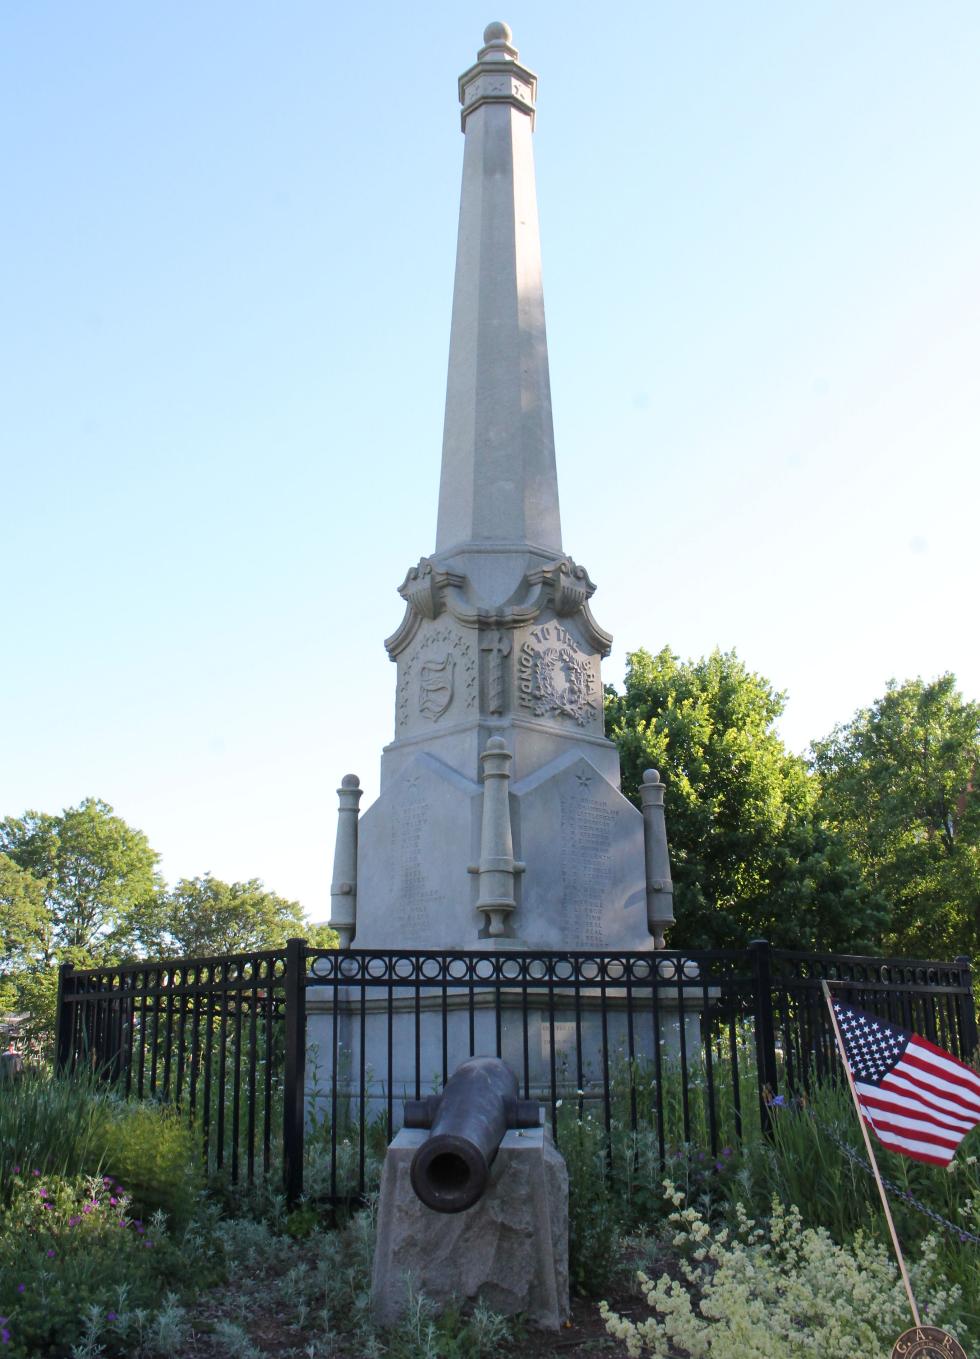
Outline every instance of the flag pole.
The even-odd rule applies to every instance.
[[[827,981],[822,979],[821,985],[831,1019],[836,1041],[863,1136],[868,1155],[880,1196],[905,1289],[908,1297],[915,1326],[920,1327],[921,1321],[884,1187],[864,1117],[861,1110],[853,1078],[847,1058]]]

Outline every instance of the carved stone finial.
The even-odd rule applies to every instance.
[[[341,783],[342,789],[355,789],[360,788],[360,781],[358,776],[353,774],[348,774],[343,776]]]
[[[655,785],[660,783],[660,775],[658,771],[654,769],[647,769],[643,774],[643,783],[649,785]]]
[[[506,44],[511,44],[513,35],[509,25],[501,21],[494,21],[486,26],[483,36],[485,46],[497,42],[502,42]]]

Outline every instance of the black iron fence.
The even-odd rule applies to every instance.
[[[160,1100],[183,1112],[198,1133],[207,1170],[248,1182],[280,1171],[291,1202],[305,1191],[336,1200],[364,1193],[370,1166],[401,1121],[401,1101],[440,1088],[457,1064],[472,1054],[501,1055],[517,1074],[524,1098],[539,1098],[560,1144],[564,1121],[590,1119],[615,1132],[645,1136],[662,1161],[675,1148],[696,1146],[711,1154],[767,1127],[772,1102],[838,1070],[820,982],[825,979],[849,1002],[911,1028],[966,1059],[977,1050],[978,1035],[968,958],[947,963],[785,952],[757,940],[745,950],[633,953],[327,951],[291,939],[285,948],[220,957],[131,964],[109,969],[60,972],[56,1059],[62,1070],[90,1067],[130,1096]]]

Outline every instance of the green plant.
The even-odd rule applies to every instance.
[[[172,1235],[162,1210],[147,1221],[135,1217],[126,1191],[111,1176],[50,1176],[25,1165],[17,1172],[0,1234],[0,1308],[11,1359],[35,1359],[39,1356],[66,1356],[75,1347],[80,1355],[124,1355],[147,1343],[152,1331],[173,1340],[178,1292],[218,1280],[222,1264],[202,1231]]]
[[[574,1291],[592,1295],[605,1288],[609,1282],[622,1222],[621,1203],[617,1204],[610,1178],[607,1155],[608,1145],[604,1125],[591,1116],[575,1117],[574,1107],[562,1106],[559,1128],[559,1144],[566,1163],[569,1185],[569,1280]]]
[[[618,1315],[603,1302],[599,1310],[611,1335],[624,1342],[630,1359],[638,1359],[645,1348],[651,1355],[666,1356],[680,1349],[692,1359],[740,1359],[748,1353],[774,1359],[800,1359],[818,1352],[829,1359],[886,1358],[893,1340],[909,1323],[908,1303],[896,1266],[883,1246],[859,1232],[849,1246],[837,1245],[825,1230],[806,1227],[798,1209],[772,1200],[768,1221],[756,1222],[737,1204],[733,1230],[712,1227],[694,1207],[683,1208],[684,1196],[667,1180],[664,1189],[674,1211],[670,1214],[680,1279],[665,1272],[655,1281],[640,1273],[641,1290],[655,1315],[640,1324]],[[924,1321],[963,1333],[960,1289],[944,1281],[928,1242],[911,1270],[924,1304]]]
[[[138,1213],[146,1217],[157,1209],[165,1210],[175,1226],[184,1226],[193,1215],[200,1184],[197,1153],[190,1132],[174,1112],[162,1106],[123,1100],[88,1074],[57,1076],[40,1074],[10,1084],[0,1101],[0,1205],[9,1203],[16,1179],[14,1166],[26,1166],[48,1175],[66,1176],[108,1173],[123,1181]]]
[[[807,1226],[826,1229],[835,1241],[846,1244],[862,1233],[888,1245],[887,1230],[876,1186],[867,1166],[864,1147],[850,1095],[845,1086],[813,1082],[809,1099],[772,1108],[772,1136],[746,1146],[737,1172],[726,1187],[732,1204],[741,1199],[756,1214],[765,1213],[772,1198],[797,1205]],[[968,1333],[980,1340],[980,1291],[977,1286],[977,1246],[968,1235],[980,1236],[980,1129],[967,1136],[947,1170],[912,1160],[876,1144],[875,1153],[881,1171],[890,1184],[889,1199],[900,1240],[911,1254],[927,1248],[936,1255],[944,1278],[960,1286],[971,1307],[964,1315]],[[924,1209],[937,1213],[953,1227],[941,1229]]]
[[[45,1174],[71,1175],[100,1172],[103,1163],[110,1099],[109,1093],[84,1074],[70,1078],[33,1074],[5,1084],[0,1102],[0,1206],[7,1206],[20,1178],[14,1167],[25,1166]]]
[[[201,1186],[199,1159],[190,1131],[175,1112],[160,1106],[114,1101],[108,1107],[109,1116],[103,1130],[105,1148],[103,1162],[106,1170],[125,1184],[136,1207],[145,1217],[162,1208],[177,1228],[186,1225],[193,1215]]]

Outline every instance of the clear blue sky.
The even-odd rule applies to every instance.
[[[381,643],[402,617],[395,586],[433,544],[462,142],[454,86],[493,17],[510,21],[522,59],[540,74],[536,154],[565,545],[598,582],[594,613],[616,640],[604,677],[619,681],[628,649],[668,645],[685,657],[730,647],[790,695],[782,732],[797,750],[882,693],[887,678],[954,671],[968,696],[980,697],[977,540],[980,451],[980,8],[974,0],[742,5],[524,3],[500,14],[462,0],[413,6],[311,3],[12,3],[0,6],[0,139],[4,178],[0,297],[0,553],[4,585],[0,815],[59,808],[97,794],[150,836],[169,879],[211,871],[228,880],[256,876],[325,917],[340,775],[354,770],[374,797],[381,746],[393,735],[395,674]]]

